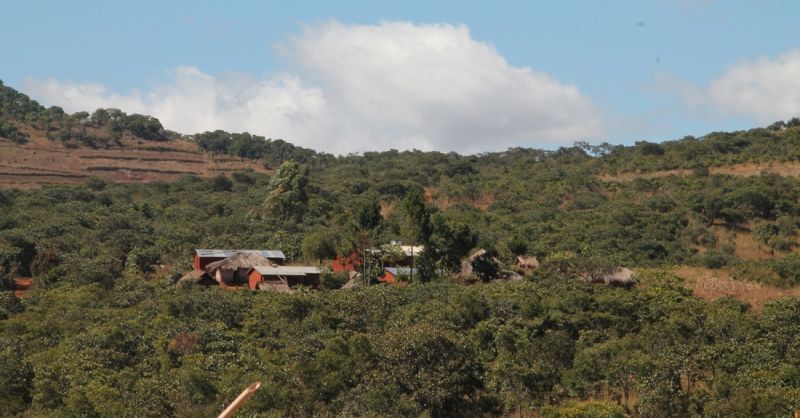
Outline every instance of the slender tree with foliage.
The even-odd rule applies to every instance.
[[[312,258],[318,260],[321,265],[324,258],[332,258],[336,256],[337,243],[335,237],[330,231],[324,230],[318,230],[305,235],[301,244],[301,250],[305,258],[310,259]]]
[[[411,271],[410,278],[413,282],[414,264],[414,258],[420,254],[414,254],[415,249],[419,244],[428,245],[430,240],[431,231],[430,222],[430,217],[424,199],[424,192],[422,188],[417,186],[410,189],[406,194],[401,202],[401,206],[403,210],[404,218],[402,231],[404,237],[412,244],[411,265]]]
[[[268,213],[281,220],[290,220],[299,221],[303,216],[307,208],[308,196],[307,192],[308,176],[308,169],[293,161],[285,161],[278,169],[270,180],[268,187],[268,194],[265,201],[265,208]]]
[[[367,195],[360,200],[352,207],[352,211],[350,225],[352,243],[359,255],[362,262],[362,275],[364,279],[368,283],[378,266],[378,262],[371,262],[375,255],[371,252],[383,221],[378,200],[375,196]]]

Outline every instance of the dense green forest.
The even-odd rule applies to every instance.
[[[0,416],[212,416],[249,383],[260,379],[265,385],[243,410],[242,416],[542,416],[547,417],[788,416],[800,406],[800,301],[786,298],[770,302],[759,311],[728,297],[711,303],[697,298],[668,270],[678,264],[730,269],[739,279],[787,287],[800,285],[800,257],[795,252],[800,224],[800,179],[768,173],[751,176],[712,174],[709,168],[739,163],[790,162],[800,158],[800,122],[794,120],[752,130],[630,146],[577,144],[550,151],[519,148],[471,156],[411,150],[333,156],[245,133],[209,132],[185,136],[164,129],[156,118],[107,110],[69,115],[57,108],[47,108],[0,84],[0,137],[24,143],[24,127],[37,127],[68,146],[115,147],[122,134],[150,141],[195,141],[202,150],[257,160],[276,169],[271,177],[246,170],[210,178],[185,176],[174,182],[114,184],[95,177],[82,184],[0,191]],[[381,285],[339,290],[340,278],[328,277],[323,291],[282,294],[175,286],[177,279],[189,268],[193,248],[266,248],[283,250],[291,261],[312,263],[394,240],[426,244],[414,282],[397,287]],[[589,268],[635,267],[637,286],[631,290],[586,284],[578,276]],[[542,266],[519,282],[492,280],[520,254],[537,255]],[[758,260],[741,258],[722,231],[751,235],[773,256]],[[487,249],[487,267],[473,278],[457,279],[461,259],[477,248]],[[603,179],[601,175],[686,168],[689,173],[624,181]],[[16,276],[33,276],[33,289],[20,299],[11,291]]]

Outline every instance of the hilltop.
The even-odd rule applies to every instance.
[[[173,181],[184,175],[207,177],[226,175],[239,171],[270,173],[275,165],[287,158],[308,159],[317,153],[277,140],[273,141],[247,134],[231,134],[221,131],[209,132],[188,136],[166,130],[156,118],[138,114],[129,115],[117,109],[99,109],[92,113],[80,112],[69,115],[57,107],[45,108],[35,101],[0,82],[0,187],[27,188],[50,184],[73,184],[82,182],[91,177],[117,182]]]

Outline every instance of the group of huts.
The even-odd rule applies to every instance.
[[[633,271],[625,267],[619,267],[615,268],[594,268],[578,273],[578,277],[588,283],[595,284],[605,284],[606,286],[630,288],[636,284]],[[540,267],[540,262],[536,256],[524,255],[519,255],[514,258],[512,269],[506,270],[499,270],[496,279],[517,280],[522,280],[525,275],[528,275]],[[462,260],[459,276],[462,279],[466,279],[473,275],[473,266],[476,259],[487,253],[486,249],[478,249],[469,256]],[[500,260],[495,257],[493,261],[500,266]]]
[[[377,282],[392,284],[402,280],[413,280],[413,277],[418,274],[418,270],[414,267],[415,261],[425,249],[424,245],[404,245],[394,242],[368,250],[372,255],[381,260],[380,273],[373,279]],[[358,279],[363,262],[356,252],[344,257],[337,257],[331,264],[331,270],[335,273],[340,273],[345,272],[349,273],[350,281],[354,282]]]
[[[247,287],[251,289],[290,292],[298,286],[313,288],[319,287],[320,269],[314,266],[290,266],[284,265],[286,258],[283,252],[279,250],[236,250],[196,249],[194,253],[193,270],[185,275],[179,280],[178,284],[189,284],[217,285],[222,287],[239,288]]]
[[[194,253],[193,270],[185,275],[178,281],[179,285],[193,284],[212,285],[227,288],[244,288],[284,292],[291,292],[299,286],[314,289],[320,288],[320,267],[303,265],[285,265],[286,257],[281,250],[244,250],[196,249]],[[424,250],[424,246],[411,246],[397,245],[393,243],[371,250],[375,254],[393,254],[381,266],[381,274],[374,281],[392,284],[402,280],[412,280],[418,272],[414,266],[415,260]],[[625,268],[592,271],[579,274],[586,282],[629,288],[635,284],[632,270]],[[349,280],[344,288],[353,287],[364,282],[359,272],[363,261],[355,253],[345,257],[338,257],[331,263],[331,270],[335,273],[347,273]],[[516,256],[512,270],[503,270],[499,272],[497,279],[521,280],[523,276],[539,268],[540,264],[536,256]],[[464,280],[473,274],[473,263],[475,259],[485,254],[485,250],[479,249],[463,260],[459,277]]]

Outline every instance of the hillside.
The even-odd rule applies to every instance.
[[[306,161],[318,155],[312,151],[294,146],[281,140],[271,140],[248,134],[229,134],[223,131],[207,132],[189,136],[166,130],[156,118],[137,114],[129,115],[117,109],[97,109],[94,113],[80,112],[70,115],[57,107],[46,108],[30,98],[0,82],[0,188],[27,188],[50,184],[76,184],[92,177],[115,182],[136,182],[173,181],[184,175],[207,177],[232,174],[237,171],[268,173],[288,157]]]
[[[47,139],[44,132],[27,125],[19,129],[26,134],[28,139],[25,143],[19,144],[8,141],[0,141],[0,188],[26,188],[50,184],[70,184],[81,183],[91,176],[114,182],[134,182],[173,181],[184,175],[193,175],[208,177],[224,174],[229,175],[236,171],[246,170],[263,173],[272,172],[260,162],[236,157],[203,152],[192,142],[180,140],[153,143],[131,135],[124,135],[115,146],[107,148],[93,148],[84,146],[70,147],[60,142]]]
[[[250,416],[611,417],[788,416],[800,407],[800,328],[800,177],[800,121],[781,122],[766,128],[628,146],[577,144],[555,150],[515,149],[478,155],[396,150],[335,157],[249,134],[218,131],[184,135],[166,130],[155,118],[110,109],[67,115],[5,87],[0,98],[1,172],[8,174],[0,190],[0,416],[213,416],[245,386],[260,379],[264,386],[242,410]],[[361,256],[364,276],[376,278],[387,258],[371,249],[393,241],[425,245],[416,262],[414,280],[345,289],[346,273],[322,272],[320,291],[301,288],[291,294],[178,284],[196,248],[281,249],[288,264],[327,265],[336,256]],[[587,283],[587,273],[606,274],[624,266],[633,270],[635,285],[623,287]],[[537,269],[518,269],[516,256],[537,256]],[[468,266],[474,273],[462,275],[462,261],[484,249]],[[15,295],[15,280],[30,287]]]

